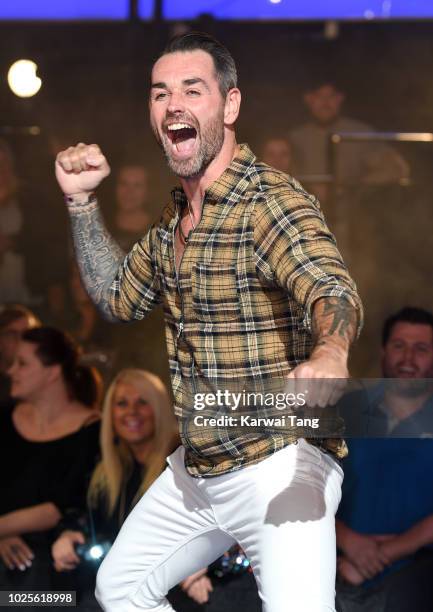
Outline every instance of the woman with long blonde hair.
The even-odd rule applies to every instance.
[[[104,400],[100,441],[102,458],[94,471],[90,484],[88,496],[91,507],[97,505],[99,499],[103,498],[109,515],[113,514],[122,492],[122,488],[133,470],[134,462],[143,465],[143,477],[133,500],[133,506],[163,470],[166,458],[173,448],[176,429],[176,425],[166,387],[157,376],[147,371],[136,369],[127,369],[121,371],[111,383]],[[131,407],[135,398],[138,408]]]
[[[97,560],[96,546],[104,542],[106,546],[113,542],[124,520],[135,504],[164,469],[166,458],[175,447],[177,440],[176,425],[168,394],[164,384],[155,374],[139,369],[124,369],[116,376],[107,391],[103,405],[100,440],[101,458],[92,475],[88,491],[88,517],[83,522],[83,517],[66,517],[62,524],[64,530],[54,544],[52,550],[56,571],[74,570],[84,558]],[[97,563],[85,563],[85,585],[82,589],[87,608],[93,600],[94,576]],[[78,544],[80,553],[75,549]]]

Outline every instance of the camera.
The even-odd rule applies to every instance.
[[[75,548],[77,554],[82,560],[86,561],[90,561],[94,563],[100,563],[106,555],[111,547],[111,542],[107,540],[101,541],[94,540],[94,541],[83,544],[78,544]]]

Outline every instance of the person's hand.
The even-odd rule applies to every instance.
[[[391,563],[391,560],[385,551],[381,549],[382,543],[375,538],[375,536],[364,535],[351,531],[350,535],[345,536],[344,546],[341,547],[347,558],[355,567],[365,579],[370,579],[384,570],[387,565]]]
[[[355,586],[359,586],[364,582],[364,578],[354,565],[344,556],[339,556],[337,559],[337,570],[339,577],[348,583]]]
[[[57,572],[72,570],[81,562],[75,550],[75,544],[84,544],[86,540],[82,532],[66,530],[54,543],[52,547],[52,556],[54,560],[54,566]]]
[[[287,378],[286,392],[294,393],[296,397],[300,393],[306,393],[306,406],[313,407],[323,407],[336,404],[342,395],[346,386],[349,375],[347,367],[347,361],[344,357],[340,355],[338,350],[332,351],[322,349],[321,351],[317,350],[315,354],[313,353],[310,359],[300,364],[291,371]]]
[[[98,145],[94,144],[90,145],[80,143],[74,147],[70,147],[57,155],[55,165],[56,178],[62,191],[66,195],[85,196],[95,190],[104,178],[110,174],[110,168],[105,157],[102,153]]]
[[[410,547],[408,550],[404,542],[404,538],[400,537],[397,534],[392,536],[374,536],[379,545],[380,554],[387,559],[390,564],[413,553],[413,551]]]
[[[23,571],[30,567],[34,558],[34,555],[32,551],[20,536],[11,536],[11,537],[0,538],[0,556],[7,568],[11,570],[16,569]]]
[[[211,581],[207,575],[207,567],[193,574],[180,583],[181,588],[187,593],[187,595],[199,604],[206,603],[209,599],[209,593],[213,591],[213,589]]]

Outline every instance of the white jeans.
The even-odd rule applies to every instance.
[[[334,612],[336,552],[335,531],[335,514],[341,497],[342,469],[330,456],[301,439],[298,443],[287,446],[259,463],[231,473],[211,478],[192,478],[183,466],[184,450],[181,446],[168,458],[169,466],[140,500],[125,522],[112,548],[99,569],[97,580],[96,596],[104,610],[111,612],[131,612],[140,611],[167,612],[173,609],[165,598],[168,590],[188,576],[211,563],[236,541],[241,545],[250,560],[265,612]]]

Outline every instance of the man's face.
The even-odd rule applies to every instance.
[[[164,152],[170,169],[180,178],[189,178],[199,175],[219,153],[224,141],[224,101],[220,92],[212,57],[204,51],[197,50],[189,52],[177,52],[162,56],[155,64],[152,71],[152,79],[149,106],[151,125],[156,138]]]
[[[124,166],[119,172],[116,184],[116,199],[119,210],[135,210],[143,206],[147,200],[148,190],[148,179],[146,170],[138,166]]]
[[[393,327],[389,338],[382,351],[382,368],[384,377],[406,380],[433,378],[433,328],[427,324],[416,324],[405,322],[397,322]],[[407,384],[407,390],[413,389],[421,391],[419,385],[414,386]],[[403,382],[401,390],[406,386]]]
[[[305,94],[304,100],[313,118],[319,123],[325,125],[332,123],[339,115],[344,99],[344,94],[338,91],[334,86],[326,84],[316,89]]]
[[[291,150],[289,142],[282,138],[273,138],[268,140],[267,140],[263,148],[262,158],[265,163],[276,169],[289,174],[292,160]]]

